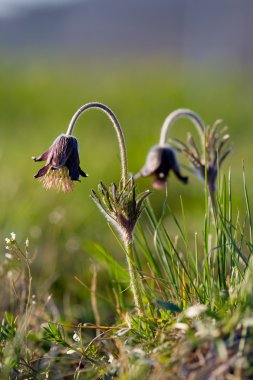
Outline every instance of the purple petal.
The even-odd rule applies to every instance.
[[[42,161],[46,161],[50,152],[50,147],[49,149],[38,157],[36,158],[37,157],[33,157],[33,159],[35,162]]]
[[[140,177],[146,177],[151,175],[155,173],[159,168],[162,162],[162,155],[164,148],[161,147],[157,145],[154,145],[149,151],[144,165],[140,171],[135,175],[135,179],[139,178]]]
[[[46,165],[40,169],[36,175],[34,175],[34,178],[38,178],[43,176],[47,173],[49,166],[50,165]]]
[[[53,167],[58,169],[64,166],[68,166],[66,164],[73,154],[73,152],[77,151],[77,143],[76,139],[72,136],[69,136],[61,135],[55,141],[52,146],[51,156],[49,158],[48,156],[48,161]]]
[[[88,177],[88,175],[84,172],[82,170],[79,165],[79,174],[83,177]]]

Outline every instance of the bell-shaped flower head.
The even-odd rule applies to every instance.
[[[34,161],[46,161],[45,165],[42,167],[34,177],[40,179],[45,189],[55,188],[59,191],[67,192],[73,190],[74,186],[74,181],[79,181],[79,176],[87,177],[87,174],[81,170],[78,149],[78,144],[77,140],[74,136],[62,134],[63,135],[58,136],[49,149],[37,158],[33,157]]]
[[[153,176],[154,180],[153,179],[152,186],[156,189],[162,189],[166,187],[167,178],[168,178],[170,171],[173,171],[177,178],[181,181],[186,184],[188,181],[188,177],[181,175],[179,164],[176,155],[175,150],[168,145],[154,145],[150,150],[147,156],[146,161],[143,167],[134,177],[136,179],[140,177],[144,177]]]

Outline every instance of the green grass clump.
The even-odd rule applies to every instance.
[[[103,326],[103,317],[98,310],[99,296],[97,286],[97,270],[94,269],[94,280],[89,291],[97,324],[65,320],[49,294],[33,294],[31,259],[28,240],[22,247],[17,243],[15,233],[6,239],[8,254],[1,265],[2,284],[8,291],[5,306],[6,312],[3,317],[0,332],[2,373],[5,377],[42,379],[46,376],[51,379],[61,378],[86,379],[163,379],[197,379],[210,376],[227,379],[230,375],[243,379],[250,379],[252,375],[253,304],[252,300],[253,284],[252,228],[250,208],[246,184],[244,179],[245,214],[235,214],[230,175],[228,180],[224,177],[220,184],[217,197],[218,209],[218,218],[213,220],[213,211],[207,201],[204,216],[204,229],[192,240],[188,233],[183,203],[181,221],[176,218],[165,202],[162,215],[158,220],[150,204],[147,205],[144,217],[135,236],[136,243],[135,248],[136,262],[142,279],[145,315],[141,316],[131,309],[125,289],[128,279],[128,274],[124,266],[117,262],[99,244],[89,248],[91,252],[95,252],[96,261],[106,266],[115,299],[114,312],[115,324]],[[177,229],[177,235],[172,237],[169,227],[174,223]]]

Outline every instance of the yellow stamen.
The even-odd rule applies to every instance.
[[[65,166],[59,169],[53,169],[50,167],[45,175],[39,179],[42,183],[43,187],[47,190],[54,188],[59,192],[59,191],[68,192],[72,191],[74,188],[74,182],[70,179],[68,168]]]

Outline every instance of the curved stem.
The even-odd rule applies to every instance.
[[[66,135],[72,135],[75,125],[79,117],[86,111],[93,108],[101,110],[106,113],[109,118],[112,122],[116,132],[120,149],[121,168],[122,172],[122,176],[123,186],[125,186],[127,182],[127,170],[128,172],[127,163],[127,157],[125,140],[123,132],[120,124],[116,116],[112,110],[104,104],[97,102],[90,102],[80,107],[73,116],[70,122],[67,130]]]
[[[160,141],[159,144],[161,145],[165,145],[166,143],[169,130],[174,122],[178,119],[181,118],[187,118],[191,120],[194,124],[198,131],[202,142],[203,138],[205,127],[204,123],[198,115],[192,111],[188,109],[179,109],[170,113],[166,118],[161,129],[160,137]]]

